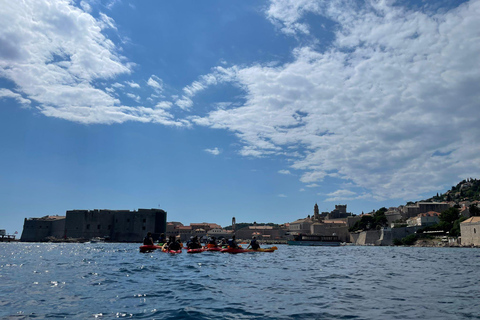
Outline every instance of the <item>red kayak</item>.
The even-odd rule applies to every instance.
[[[144,253],[149,252],[151,252],[158,249],[162,249],[162,246],[152,245],[143,245],[139,247],[140,252]]]
[[[219,247],[210,247],[205,250],[207,251],[220,251],[223,249]]]
[[[207,250],[203,248],[200,248],[196,249],[189,249],[188,248],[187,253],[200,253],[205,251]]]
[[[166,249],[168,250],[162,251],[164,252],[172,254],[177,254],[182,253],[182,252],[181,248],[180,250],[170,250]]]

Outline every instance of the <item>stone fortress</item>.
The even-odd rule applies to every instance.
[[[66,212],[66,216],[47,216],[40,218],[35,218],[25,219],[23,230],[20,241],[33,242],[46,241],[56,239],[61,239],[65,240],[70,239],[80,241],[95,238],[100,238],[107,239],[114,242],[138,242],[142,240],[147,232],[152,232],[153,238],[157,240],[161,233],[165,233],[166,229],[166,211],[159,209],[138,209],[137,211],[121,210],[71,210]]]

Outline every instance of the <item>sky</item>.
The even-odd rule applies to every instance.
[[[68,210],[161,208],[167,211],[167,220],[185,223],[212,222],[227,226],[234,215],[237,222],[284,223],[311,215],[316,202],[322,212],[334,210],[336,204],[347,204],[347,211],[357,214],[428,198],[467,178],[480,178],[480,0],[463,1],[317,0],[224,1],[42,0],[14,1],[0,0],[0,229],[22,232],[24,218],[64,214]]]

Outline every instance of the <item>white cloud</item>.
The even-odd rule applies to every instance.
[[[92,10],[92,9],[90,5],[90,4],[85,1],[81,1],[80,4],[81,8],[86,12],[90,13]]]
[[[227,69],[222,67],[217,67],[213,69],[212,73],[205,75],[201,76],[198,80],[187,86],[183,90],[184,94],[176,100],[175,104],[182,109],[187,110],[193,107],[193,103],[192,98],[198,93],[205,90],[210,86],[226,82],[232,81],[236,75],[236,67],[231,68]]]
[[[133,81],[126,81],[124,82],[132,88],[140,88],[140,85],[137,83]]]
[[[0,88],[0,99],[5,98],[10,98],[14,99],[25,107],[29,107],[31,103],[32,102],[28,99],[23,98],[22,95],[19,94],[12,91],[8,89]]]
[[[141,100],[140,96],[130,93],[125,94],[130,98],[134,100],[139,103]]]
[[[99,14],[100,16],[99,24],[103,30],[104,29],[110,28],[112,29],[117,30],[117,28],[113,19],[105,14],[104,14],[100,12]]]
[[[172,102],[167,101],[164,101],[157,103],[155,107],[155,108],[166,109],[170,109],[172,106],[173,105]]]
[[[148,85],[153,88],[156,92],[162,92],[163,90],[163,82],[161,79],[154,75],[152,75],[147,82],[147,86]]]
[[[350,190],[342,189],[341,189],[334,192],[328,194],[329,198],[325,199],[325,202],[329,202],[344,201],[349,200],[368,199],[366,198],[370,199],[383,200],[380,198],[378,198],[373,195],[365,193],[358,195],[357,193]]]
[[[278,194],[278,197],[283,198],[285,198],[288,197],[284,194]]]
[[[222,152],[216,147],[212,149],[207,149],[203,150],[211,154],[216,156],[220,154]]]
[[[286,175],[290,175],[292,173],[288,170],[279,170],[278,173]]]
[[[478,127],[478,104],[480,93],[476,85],[480,80],[480,42],[473,39],[480,39],[480,0],[465,3],[450,11],[434,13],[407,10],[384,1],[367,1],[368,6],[356,5],[349,1],[318,2],[314,1],[273,1],[266,15],[290,33],[311,32],[304,17],[310,14],[321,14],[337,23],[335,38],[330,48],[320,52],[309,46],[296,48],[293,62],[274,67],[257,65],[225,69],[230,76],[224,79],[246,90],[245,102],[240,106],[214,110],[206,116],[191,118],[195,124],[230,130],[236,134],[244,145],[239,154],[247,156],[288,155],[289,146],[299,146],[291,168],[305,171],[300,180],[311,185],[329,176],[343,179],[372,192],[370,196],[378,199],[417,198],[422,194],[446,187],[468,175],[480,176],[480,131]],[[208,87],[204,81],[184,89],[191,102],[193,95]],[[292,12],[283,14],[281,8],[292,8]]]
[[[159,109],[137,108],[123,106],[120,100],[114,96],[113,88],[124,88],[123,84],[117,83],[103,89],[99,87],[95,83],[131,73],[132,64],[119,54],[119,48],[101,32],[103,27],[115,28],[114,20],[101,13],[99,21],[87,13],[90,9],[87,2],[79,3],[83,10],[74,6],[69,0],[32,0],[30,1],[11,1],[0,10],[0,76],[13,82],[17,92],[27,99],[38,102],[38,110],[45,115],[82,123],[120,123],[126,121],[152,122],[175,126],[191,126],[188,120],[175,121],[171,114]],[[128,82],[131,87],[136,83]]]

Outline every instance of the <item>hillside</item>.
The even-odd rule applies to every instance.
[[[467,201],[480,201],[480,180],[470,178],[462,181],[443,194],[439,194],[423,201],[431,202],[452,201],[456,202]]]

